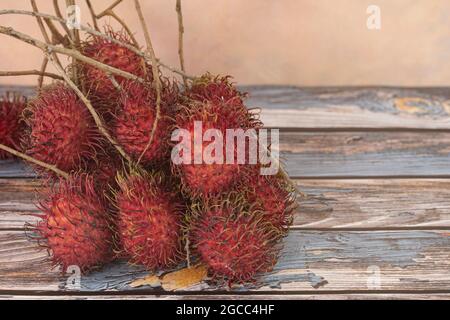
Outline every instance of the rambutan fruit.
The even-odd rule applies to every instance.
[[[96,149],[99,145],[100,137],[96,126],[89,112],[73,91],[62,83],[58,83],[43,89],[35,100],[31,101],[27,110],[27,122],[30,130],[29,134],[26,138],[26,153],[35,158],[44,162],[55,165],[58,168],[66,172],[77,171],[84,168],[86,160],[92,157]]]
[[[231,76],[214,76],[209,73],[207,73],[195,79],[192,85],[185,93],[186,97],[200,102],[204,102],[206,101],[218,103],[222,102],[240,107],[243,106],[243,100],[246,96],[246,93],[242,93],[230,82]]]
[[[236,283],[243,283],[251,281],[260,273],[270,271],[276,262],[280,247],[279,242],[279,232],[263,219],[259,211],[242,200],[235,200],[231,197],[208,201],[193,206],[193,217],[189,230],[189,238],[193,248],[193,252],[197,253],[202,261],[206,264],[213,279],[221,281],[227,280],[229,284]]]
[[[178,89],[176,85],[171,85],[168,81],[164,81],[160,106],[160,116],[151,144],[147,147],[153,127],[154,121],[157,114],[156,105],[156,93],[150,84],[146,85],[135,82],[128,82],[123,86],[124,90],[121,96],[119,105],[113,119],[113,132],[118,142],[124,149],[134,160],[138,160],[144,151],[145,151],[140,162],[144,164],[154,164],[168,157],[170,149],[170,139],[173,123],[174,104],[176,103],[178,93]]]
[[[94,182],[92,176],[81,174],[76,176],[72,176],[68,179],[60,179],[58,184],[50,187],[49,194],[40,202],[39,206],[43,213],[42,219],[34,229],[44,241],[39,243],[49,250],[53,265],[61,265],[63,273],[69,266],[76,265],[84,273],[99,267],[113,259],[112,246],[112,232],[110,226],[110,219],[101,198],[94,189]]]
[[[99,62],[130,73],[137,76],[142,77],[146,74],[145,69],[150,70],[152,68],[145,65],[144,59],[128,48],[120,45],[102,37],[96,36],[92,36],[82,44],[81,51],[82,54]],[[81,70],[90,98],[101,113],[109,112],[114,109],[116,101],[119,96],[119,93],[110,77],[102,70],[88,64],[81,64]],[[109,37],[129,45],[133,45],[132,41],[125,31],[114,31],[107,26],[104,33]],[[120,76],[114,75],[110,76],[121,86],[126,79]],[[151,72],[147,72],[147,78],[152,82],[152,76]]]
[[[178,153],[178,157],[183,158],[187,149],[190,154],[191,163],[172,163],[173,172],[181,178],[183,186],[192,196],[204,196],[217,195],[224,192],[230,191],[238,181],[244,180],[256,170],[256,164],[249,164],[249,146],[248,139],[246,139],[245,150],[239,150],[245,153],[245,164],[238,163],[237,159],[239,145],[236,141],[229,141],[226,139],[227,133],[227,129],[241,129],[244,131],[248,129],[257,129],[259,124],[244,106],[238,107],[222,102],[192,102],[185,106],[181,106],[175,117],[176,124],[176,128],[186,130],[190,139],[183,139],[174,150]],[[217,150],[222,152],[223,157],[218,161],[211,161],[207,164],[204,159],[205,153],[202,154],[202,163],[194,163],[196,144],[195,134],[196,129],[195,122],[201,122],[201,134],[212,128],[217,134],[223,138],[222,149]],[[231,163],[227,163],[227,144],[234,143],[234,148],[230,145],[234,152],[234,158]],[[202,141],[201,150],[205,150],[212,144],[216,144],[215,137],[212,141]],[[211,157],[217,157],[216,150],[211,152]]]
[[[22,120],[22,113],[26,106],[26,98],[14,93],[8,93],[2,97],[0,97],[0,143],[20,151],[20,142],[22,138],[24,127],[24,123]],[[11,157],[11,155],[4,151],[0,150],[0,159],[5,159]]]
[[[130,263],[143,265],[150,270],[155,270],[174,266],[183,258],[182,247],[182,204],[177,194],[169,190],[165,185],[161,175],[153,173],[140,174],[133,172],[124,177],[119,174],[118,179],[119,190],[115,198],[118,214],[118,221],[117,226],[121,244],[124,251],[124,255],[129,257]]]
[[[289,227],[293,221],[293,213],[296,206],[296,200],[297,192],[294,185],[280,174],[276,175],[271,175],[267,176],[259,175],[254,176],[242,186],[242,189],[245,194],[247,201],[252,204],[262,212],[264,219],[270,222],[274,227],[283,232],[287,232]]]

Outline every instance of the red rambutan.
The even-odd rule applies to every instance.
[[[181,149],[178,156],[183,157],[183,150],[191,150],[191,164],[172,164],[174,171],[181,178],[183,185],[191,195],[200,196],[216,195],[220,193],[230,191],[238,181],[244,180],[256,170],[256,164],[239,164],[237,158],[238,144],[233,141],[226,140],[226,130],[229,129],[257,129],[260,124],[246,108],[242,104],[238,107],[233,104],[228,104],[224,102],[212,101],[207,101],[203,102],[192,102],[185,106],[180,106],[180,109],[175,118],[177,129],[183,129],[189,132],[190,139],[184,140],[180,142]],[[202,125],[202,133],[209,129],[216,129],[224,139],[222,148],[223,161],[219,163],[205,163],[204,161],[200,164],[193,163],[195,148],[194,144],[195,142],[194,136],[195,126],[196,121],[200,121]],[[234,143],[234,158],[232,163],[226,163],[227,143]],[[204,150],[212,143],[217,142],[202,141],[202,149]],[[247,140],[245,152],[245,159],[249,159],[249,145]],[[214,158],[216,154],[214,150],[211,154]]]
[[[187,98],[202,102],[208,101],[217,103],[222,102],[233,105],[238,107],[243,106],[243,100],[246,96],[246,93],[242,93],[236,89],[236,87],[230,82],[231,76],[212,76],[209,72],[200,77],[195,79],[191,87],[185,93]]]
[[[30,132],[28,137],[26,137],[26,151],[30,156],[47,163],[55,165],[58,168],[67,172],[78,170],[83,168],[86,159],[91,158],[99,144],[100,137],[94,122],[89,112],[73,91],[63,84],[56,84],[43,89],[37,98],[30,103],[28,110],[27,120]]]
[[[119,190],[115,198],[118,214],[118,231],[121,244],[125,253],[131,263],[143,265],[150,270],[154,270],[174,266],[182,259],[182,228],[181,224],[182,214],[182,206],[178,196],[163,186],[162,177],[156,174],[145,174],[131,173],[126,178],[119,175],[118,180]]]
[[[264,219],[271,222],[274,227],[286,233],[293,220],[293,212],[296,207],[296,189],[292,184],[280,175],[269,176],[255,175],[244,185],[242,186],[242,190],[245,190],[246,199],[260,210],[262,211]]]
[[[84,174],[73,176],[69,179],[60,179],[59,184],[51,187],[51,191],[39,205],[43,212],[42,219],[36,226],[36,230],[45,241],[42,245],[49,249],[53,263],[61,266],[64,272],[69,266],[76,265],[84,273],[101,266],[113,259],[112,248],[112,232],[109,224],[110,219],[103,203],[94,189],[93,177]]]
[[[271,270],[276,262],[279,249],[279,232],[265,221],[257,210],[241,201],[228,199],[211,200],[193,207],[193,214],[194,218],[190,228],[189,238],[194,250],[208,267],[213,278],[217,280],[228,280],[228,283],[242,283],[252,281],[257,274]]]
[[[21,119],[22,113],[26,106],[26,98],[14,93],[8,93],[4,96],[0,98],[0,143],[20,151],[20,141],[22,137],[24,127],[24,123]],[[11,157],[11,155],[4,151],[0,150],[0,159],[5,159]]]
[[[102,37],[93,36],[82,44],[81,53],[86,56],[99,62],[105,64],[141,77],[145,76],[145,68],[150,71],[151,68],[145,65],[143,58],[129,49]],[[83,64],[81,68],[84,80],[90,96],[94,103],[101,113],[113,111],[120,93],[116,88],[110,77],[103,71],[89,64]],[[104,33],[111,38],[120,41],[129,45],[133,45],[132,41],[125,31],[114,32],[111,28],[106,27]],[[113,79],[121,86],[126,79],[120,76],[114,75]],[[152,75],[149,71],[147,75],[151,83]]]
[[[173,125],[173,111],[178,95],[178,88],[174,85],[170,85],[168,81],[163,81],[163,87],[160,108],[160,117],[153,138],[152,143],[147,148],[156,115],[156,91],[149,85],[145,85],[135,82],[129,82],[123,86],[124,90],[121,96],[119,105],[115,114],[113,124],[113,131],[118,142],[130,156],[137,160],[146,149],[141,161],[144,164],[159,162],[168,156],[170,149],[170,141],[171,129]]]

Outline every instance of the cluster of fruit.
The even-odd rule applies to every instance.
[[[41,196],[42,219],[34,228],[42,239],[39,243],[49,249],[53,262],[64,270],[71,265],[78,265],[84,273],[117,259],[125,259],[133,264],[143,265],[151,271],[171,269],[182,265],[187,261],[206,265],[212,279],[231,282],[248,282],[258,274],[270,270],[276,263],[281,241],[290,226],[296,201],[296,189],[280,168],[278,174],[266,176],[260,174],[261,164],[223,163],[176,164],[171,161],[174,143],[171,139],[173,130],[183,129],[194,135],[194,123],[200,120],[204,129],[215,128],[224,134],[227,129],[261,129],[262,125],[256,114],[244,106],[245,94],[238,91],[229,78],[206,74],[183,86],[159,73],[160,91],[156,89],[151,65],[133,50],[102,37],[93,36],[83,41],[80,50],[84,56],[137,76],[145,81],[132,80],[116,75],[112,75],[92,65],[79,62],[68,69],[92,104],[110,136],[117,144],[113,145],[102,133],[85,104],[66,82],[58,81],[39,90],[37,96],[28,101],[16,95],[5,96],[0,103],[0,143],[20,151],[67,174],[59,176],[46,168],[35,166],[47,187]],[[108,31],[108,36],[129,45],[133,45],[124,33]],[[0,152],[0,158],[8,157],[7,152]],[[119,146],[127,158],[116,150]],[[210,143],[201,141],[205,148]]]

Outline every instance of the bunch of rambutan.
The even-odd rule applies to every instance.
[[[67,82],[58,81],[39,90],[37,95],[26,104],[25,99],[10,95],[0,100],[0,143],[23,151],[45,178],[46,191],[40,203],[42,220],[33,228],[41,245],[48,249],[54,264],[61,266],[63,271],[75,264],[85,273],[117,259],[126,259],[129,263],[143,265],[150,271],[163,271],[191,264],[206,264],[212,280],[232,284],[253,281],[259,274],[269,271],[276,263],[283,238],[292,222],[297,190],[282,169],[272,176],[261,176],[262,163],[238,162],[238,144],[227,149],[228,140],[211,148],[219,137],[226,137],[228,129],[245,131],[251,129],[257,135],[263,125],[255,113],[244,105],[245,94],[240,92],[227,77],[213,76],[209,73],[195,79],[180,89],[178,83],[154,72],[147,60],[130,48],[134,44],[125,33],[106,29],[106,37],[93,36],[81,44],[80,52],[86,57],[136,76],[138,80],[110,74],[92,64],[77,62],[67,68],[80,90],[76,90]],[[197,147],[209,151],[214,161],[174,162],[174,157],[197,158]],[[196,129],[203,131],[214,129],[217,135],[208,139],[196,140]],[[184,130],[188,138],[177,145],[173,137],[175,130]],[[227,161],[217,161],[218,153],[227,154]],[[251,151],[247,146],[244,160],[250,159]],[[158,79],[161,87],[154,85]]]

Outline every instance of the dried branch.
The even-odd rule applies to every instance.
[[[19,76],[32,75],[36,75],[44,77],[48,77],[59,80],[63,80],[61,79],[63,78],[56,74],[47,72],[43,72],[38,70],[26,70],[22,71],[0,71],[0,76]],[[44,61],[43,64],[44,66]]]
[[[107,8],[99,14],[96,16],[98,20],[99,19],[107,15],[111,11],[118,5],[123,1],[121,0],[117,0],[113,3]]]
[[[156,91],[156,113],[155,117],[148,142],[146,146],[140,156],[137,162],[139,164],[142,158],[147,151],[151,144],[154,138],[158,123],[160,119],[161,95],[161,80],[159,74],[157,59],[153,48],[149,32],[143,15],[139,0],[135,0],[135,5],[141,24],[144,34],[147,46],[147,51],[150,55],[152,62],[153,84]]]
[[[45,56],[42,62],[40,72],[42,73],[39,75],[38,82],[38,89],[39,91],[42,87],[44,79],[45,73],[48,64],[48,60]]]
[[[15,38],[29,44],[34,46],[40,49],[46,53],[50,51],[50,52],[54,53],[55,52],[72,57],[78,60],[93,66],[105,72],[124,77],[125,78],[142,83],[145,83],[145,80],[130,73],[122,70],[99,62],[91,58],[85,56],[76,50],[65,48],[50,44],[47,44],[15,30],[13,28],[9,27],[0,26],[0,34],[4,34]]]
[[[100,132],[116,149],[122,157],[126,160],[131,163],[131,159],[120,146],[110,134],[104,125],[102,120],[91,103],[87,98],[70,78],[66,72],[54,61],[50,53],[46,52],[47,57],[51,63],[52,63],[68,85],[71,87],[80,99],[85,105],[92,116]]]
[[[143,52],[136,47],[132,45],[128,44],[104,34],[89,27],[84,25],[80,25],[81,30],[88,33],[102,38],[124,47],[144,58],[147,62],[151,62],[151,58],[148,54]],[[0,10],[0,15],[11,14],[18,14],[43,17],[55,20],[63,23],[67,22],[64,19],[50,15],[42,13],[37,13],[29,11],[23,10]],[[161,60],[157,59],[158,64],[162,67],[172,72],[185,77],[190,80],[196,79],[195,77],[187,74],[177,69],[162,62]]]
[[[99,29],[97,25],[97,20],[102,18],[106,16],[109,16],[115,19],[122,27],[127,33],[130,37],[132,41],[136,48],[138,48],[139,44],[136,39],[134,35],[128,26],[113,10],[114,8],[122,2],[122,0],[117,0],[107,8],[103,11],[100,14],[96,15],[91,3],[90,4],[90,0],[86,0],[93,20],[95,29],[99,31]]]
[[[58,0],[53,0],[53,5],[55,12],[55,13],[57,16],[59,18],[64,21],[60,21],[61,26],[62,26],[68,36],[70,33],[70,31],[62,15],[58,2]]]
[[[139,46],[139,44],[136,39],[134,35],[127,25],[114,11],[110,10],[107,14],[109,16],[110,16],[116,20],[125,30],[130,37],[132,41],[136,48],[140,47]]]
[[[100,31],[97,21],[97,17],[93,8],[92,4],[90,0],[86,0],[86,3],[90,12],[94,28],[96,31]]]
[[[0,149],[12,154],[27,161],[35,164],[51,171],[67,179],[69,178],[69,174],[57,168],[56,166],[48,164],[27,155],[2,144],[0,144]]]
[[[78,29],[74,28],[69,28],[70,33],[69,34],[69,35],[71,39],[71,48],[77,50],[81,49],[80,48],[80,37]],[[81,83],[78,70],[79,70],[77,60],[74,58],[72,58],[72,62],[73,78],[74,80],[77,85],[81,85],[82,88],[84,88],[84,84]],[[68,13],[68,8],[71,7],[75,6],[75,0],[66,0],[66,10]]]
[[[180,65],[180,67],[183,73],[185,72],[184,56],[183,39],[184,29],[183,18],[182,13],[181,0],[176,0],[176,9],[178,20],[178,50]],[[183,76],[182,75],[185,88],[187,88],[187,80],[185,76]]]

